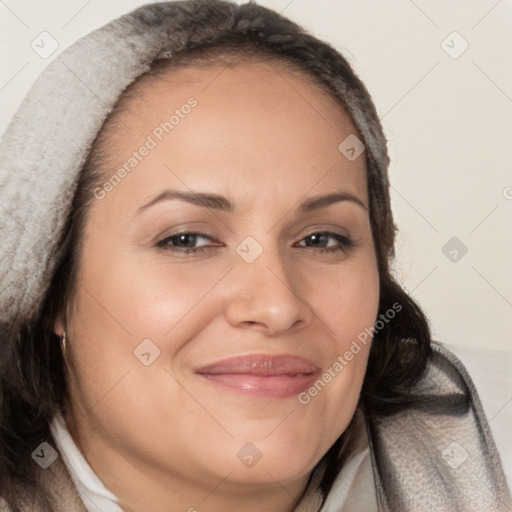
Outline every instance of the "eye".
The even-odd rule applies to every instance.
[[[326,252],[345,251],[353,247],[354,245],[353,241],[348,237],[337,233],[327,232],[316,232],[307,236],[300,241],[298,245],[300,247],[316,248],[320,250],[319,252]]]
[[[174,234],[163,239],[156,244],[157,247],[177,253],[188,254],[193,254],[224,245],[206,234],[188,231]],[[315,232],[303,238],[296,246],[311,249],[317,249],[319,253],[342,251],[346,251],[355,245],[349,237],[337,233],[327,232]]]
[[[156,245],[166,250],[169,250],[186,254],[207,250],[213,246],[223,245],[217,242],[208,243],[208,241],[212,242],[212,238],[202,233],[192,232],[180,232],[167,237],[157,243]]]

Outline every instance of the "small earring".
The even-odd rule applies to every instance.
[[[66,338],[66,334],[65,330],[63,330],[63,334],[61,338],[61,349],[64,356],[66,355],[67,342]]]

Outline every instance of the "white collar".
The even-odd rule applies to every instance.
[[[123,512],[119,505],[116,497],[104,485],[87,462],[75,443],[69,432],[62,414],[58,413],[51,422],[50,427],[53,437],[61,455],[87,511],[90,512]]]
[[[377,500],[369,442],[365,416],[359,407],[355,413],[342,449],[344,461],[343,465],[335,480],[323,506],[320,512],[348,512],[364,510],[366,512],[375,512],[379,510]]]

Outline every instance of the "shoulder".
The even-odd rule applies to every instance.
[[[410,390],[404,402],[377,413],[368,413],[368,424],[377,481],[380,497],[393,510],[413,510],[417,508],[434,510],[486,510],[501,511],[510,500],[504,474],[492,434],[476,388],[466,368],[458,358],[442,344],[433,343],[431,357],[425,373],[414,388]]]
[[[512,351],[502,351],[464,348],[448,345],[449,350],[463,363],[470,376],[481,402],[483,410],[488,420],[491,432],[496,444],[506,475],[509,488],[512,488],[512,444],[510,440],[510,426],[512,422]]]

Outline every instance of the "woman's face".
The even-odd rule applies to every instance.
[[[137,94],[126,101],[107,139],[103,181],[98,184],[85,226],[75,306],[67,322],[70,409],[67,416],[75,438],[94,469],[113,491],[123,492],[120,473],[139,474],[139,483],[148,480],[215,489],[222,480],[222,489],[304,484],[311,470],[348,425],[357,405],[370,346],[352,342],[377,319],[379,279],[369,217],[364,153],[355,159],[350,147],[357,132],[345,109],[309,82],[280,65],[254,62],[231,67],[215,66],[174,70],[163,79],[146,80]]]

